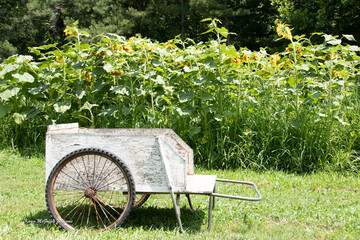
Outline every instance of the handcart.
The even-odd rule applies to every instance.
[[[130,213],[133,207],[138,207],[146,201],[150,194],[170,194],[180,228],[183,231],[180,215],[180,208],[179,204],[180,194],[185,194],[189,202],[190,208],[193,210],[189,194],[209,195],[208,231],[211,226],[212,211],[215,203],[215,197],[219,197],[253,201],[258,201],[262,198],[255,184],[249,182],[219,179],[214,175],[194,175],[193,151],[172,129],[93,129],[79,128],[78,123],[49,125],[46,136],[46,200],[48,211],[58,225],[65,230],[90,229],[94,231],[102,231],[114,228],[123,223]],[[228,182],[252,186],[257,194],[256,198],[244,197],[220,194],[215,191],[217,182]]]

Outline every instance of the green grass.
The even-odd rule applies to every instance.
[[[18,154],[3,150],[0,154],[0,239],[135,239],[309,239],[360,239],[360,179],[356,174],[325,172],[300,175],[274,171],[255,172],[246,170],[223,171],[215,171],[196,169],[196,174],[215,174],[220,178],[234,179],[251,181],[257,184],[264,199],[259,202],[250,202],[222,199],[217,199],[216,206],[213,215],[212,230],[207,233],[208,197],[193,195],[192,199],[196,212],[191,214],[185,196],[181,200],[181,212],[185,233],[181,233],[178,227],[171,201],[170,195],[152,195],[143,207],[134,210],[123,226],[115,230],[97,234],[85,232],[66,232],[57,228],[52,222],[46,208],[44,193],[45,189],[45,161],[43,157],[23,157]],[[222,186],[217,187],[219,191],[231,193],[237,191],[234,185]],[[254,195],[249,188],[243,188],[239,193]]]

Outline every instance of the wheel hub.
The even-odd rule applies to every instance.
[[[84,196],[88,198],[91,198],[95,196],[96,194],[96,190],[92,188],[87,188],[84,193]]]

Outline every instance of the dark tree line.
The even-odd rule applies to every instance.
[[[56,42],[63,43],[65,37],[63,31],[66,25],[70,25],[78,19],[79,27],[87,31],[92,35],[109,32],[115,33],[129,37],[139,33],[143,36],[160,41],[165,41],[180,35],[182,39],[191,38],[197,41],[206,41],[209,36],[200,34],[208,29],[206,24],[200,23],[202,19],[211,17],[220,19],[224,27],[237,35],[229,35],[227,41],[236,46],[245,46],[255,51],[261,47],[267,47],[271,50],[275,50],[280,43],[275,41],[274,21],[284,21],[294,29],[295,34],[309,34],[313,32],[325,32],[329,34],[353,34],[356,39],[360,39],[360,6],[356,0],[166,0],[69,0],[0,0],[0,58],[2,59],[17,53],[22,54],[27,53],[27,47]]]

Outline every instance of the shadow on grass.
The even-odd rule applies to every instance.
[[[171,231],[179,227],[176,216],[174,208],[163,208],[148,206],[143,206],[139,208],[133,209],[130,215],[122,226],[124,228],[142,227],[145,230],[158,229],[167,230]],[[201,210],[196,210],[193,212],[188,208],[184,207],[180,209],[181,220],[184,230],[192,232],[200,231],[205,216],[205,212]]]
[[[132,210],[126,221],[119,227],[124,228],[136,228],[140,227],[145,230],[157,229],[161,229],[166,231],[170,231],[175,229],[179,227],[175,213],[175,210],[172,208],[163,208],[148,206],[141,206],[143,207],[132,209]],[[181,219],[183,226],[184,230],[190,232],[195,232],[200,231],[205,216],[205,212],[201,210],[196,210],[193,212],[189,209],[184,206],[181,210]],[[36,227],[51,230],[55,225],[55,221],[52,219],[47,210],[43,210],[33,214],[28,215],[22,220],[26,224],[32,224]]]
[[[24,223],[28,225],[31,224],[32,224],[36,227],[46,229],[50,229],[54,227],[55,222],[50,215],[47,210],[41,210],[43,211],[39,211],[35,214],[30,214],[26,216],[23,220]]]

